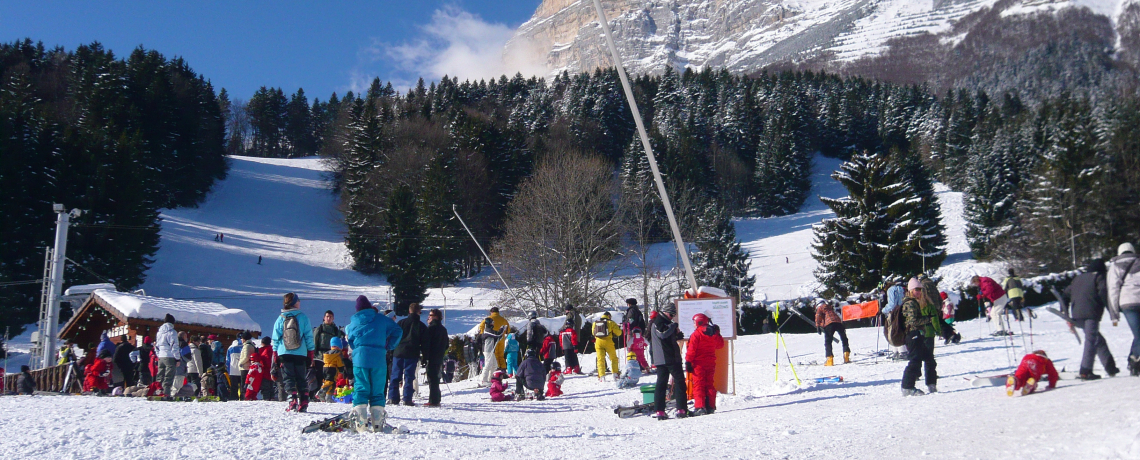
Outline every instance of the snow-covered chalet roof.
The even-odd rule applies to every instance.
[[[126,318],[131,318],[162,321],[166,314],[171,314],[178,323],[182,323],[255,332],[261,332],[260,325],[252,319],[246,311],[240,309],[228,308],[221,304],[212,302],[200,302],[147,296],[104,289],[98,289],[91,294],[104,301],[99,304],[113,309]]]

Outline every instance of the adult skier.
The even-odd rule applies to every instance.
[[[606,373],[606,358],[608,355],[611,366],[610,371],[616,378],[620,373],[619,361],[617,357],[615,339],[621,336],[622,332],[617,324],[611,320],[611,314],[608,312],[604,312],[600,319],[594,322],[592,327],[595,343],[598,376],[599,382],[603,379]]]
[[[316,354],[315,359],[321,359],[324,353],[330,352],[331,347],[331,339],[335,337],[343,338],[344,334],[337,326],[335,322],[335,316],[332,310],[326,310],[323,317],[322,323],[315,328],[313,334],[316,347]]]
[[[994,332],[993,336],[1012,335],[1012,332],[1007,329],[1003,319],[1005,310],[1005,306],[1008,300],[1005,292],[999,284],[991,278],[976,275],[972,277],[968,286],[977,290],[976,300],[981,305],[987,302],[991,305],[988,312],[989,320],[995,322],[998,326],[999,330]]]
[[[1093,373],[1094,358],[1099,358],[1106,373],[1111,377],[1119,372],[1104,337],[1099,332],[1099,324],[1107,304],[1106,266],[1103,259],[1094,259],[1087,264],[1086,271],[1076,276],[1068,287],[1064,290],[1063,295],[1067,301],[1064,306],[1066,313],[1073,321],[1074,325],[1083,329],[1085,337],[1084,348],[1078,378],[1082,380],[1091,380],[1100,379],[1099,375]],[[1114,324],[1119,316],[1113,315]]]
[[[315,345],[311,325],[307,315],[300,311],[300,299],[295,293],[288,293],[283,296],[283,309],[274,326],[272,339],[273,349],[277,354],[282,371],[284,389],[288,396],[288,411],[306,412],[309,401],[309,395],[305,378],[307,369],[314,355]]]
[[[487,318],[490,322],[485,321],[479,328],[479,334],[490,332],[502,335],[509,329],[509,322],[501,315],[498,307],[492,307]],[[505,341],[499,341],[496,336],[496,346],[492,353],[484,355],[486,360],[495,359],[497,364],[496,369],[506,369],[505,350]]]
[[[635,298],[629,298],[625,300],[626,308],[623,318],[622,325],[622,337],[629,341],[633,336],[633,331],[637,330],[644,331],[646,327],[645,318],[639,307]]]
[[[654,396],[656,416],[659,420],[669,419],[665,412],[667,391],[670,377],[673,378],[674,389],[673,394],[676,404],[678,418],[688,417],[687,406],[686,384],[678,341],[683,340],[684,336],[674,319],[676,312],[676,305],[667,303],[660,308],[659,313],[650,322],[652,364],[657,367],[657,379]]]
[[[386,316],[378,313],[365,296],[361,295],[356,300],[356,311],[346,329],[347,340],[352,350],[354,383],[352,418],[354,428],[358,433],[370,429],[376,433],[384,429],[386,419],[384,386],[387,379],[386,355],[397,346],[401,339],[403,332],[395,322]]]
[[[924,371],[928,393],[937,393],[937,364],[934,357],[934,340],[941,332],[941,317],[939,305],[930,303],[928,296],[924,295],[922,282],[915,277],[908,282],[908,292],[900,308],[905,319],[906,343],[909,361],[904,371],[902,382],[902,396],[924,395],[922,391],[915,388],[918,376]]]
[[[583,327],[583,318],[573,305],[567,304],[564,310],[567,320],[572,321],[573,325],[572,324],[573,329],[578,335],[578,353],[582,353],[588,341],[588,337],[584,336]]]
[[[425,367],[429,390],[427,407],[439,407],[441,402],[441,394],[439,386],[441,370],[443,366],[446,353],[450,344],[447,330],[442,324],[443,316],[441,310],[433,308],[429,313],[428,325],[424,334],[422,363]]]
[[[491,317],[487,317],[480,327],[479,340],[482,345],[482,349],[484,357],[483,374],[481,386],[490,385],[492,376],[501,368],[498,367],[499,361],[494,354],[499,349],[500,339],[507,330],[509,325],[504,325],[499,328],[494,328],[495,320]]]
[[[164,398],[172,396],[172,387],[178,362],[181,356],[177,333],[174,328],[175,317],[167,313],[164,318],[164,323],[159,329],[156,335],[155,352],[158,359],[158,370],[155,381],[160,382]]]
[[[120,371],[123,381],[122,381],[124,388],[134,386],[136,382],[135,364],[130,360],[130,353],[136,351],[136,347],[131,344],[126,334],[120,336],[119,343],[116,348],[113,355],[113,362],[116,368]]]
[[[834,366],[834,359],[832,342],[836,333],[839,335],[843,349],[844,363],[850,363],[850,349],[846,332],[841,319],[835,311],[834,306],[825,299],[820,299],[816,306],[815,319],[816,327],[824,330],[825,346],[825,355],[826,357],[825,366]]]
[[[1118,316],[1122,313],[1133,335],[1127,366],[1132,376],[1140,376],[1140,261],[1132,244],[1125,242],[1118,247],[1118,256],[1111,260],[1107,272],[1107,285],[1109,310],[1115,327],[1118,323]]]
[[[578,333],[574,326],[572,319],[567,319],[559,333],[559,338],[561,347],[565,361],[565,374],[581,374],[577,351],[578,344]]]
[[[413,406],[412,397],[413,396],[417,365],[420,361],[426,327],[420,319],[422,307],[419,303],[411,303],[408,308],[409,315],[397,323],[402,331],[402,338],[393,353],[392,372],[389,383],[388,404],[396,405],[401,403],[401,380],[403,383],[402,405]]]
[[[692,317],[695,329],[689,340],[686,349],[686,372],[692,374],[694,380],[693,385],[694,415],[714,414],[716,407],[716,391],[714,381],[716,365],[716,350],[724,347],[725,343],[720,333],[719,326],[712,324],[710,319],[701,312]]]
[[[1024,321],[1022,310],[1025,306],[1024,301],[1024,291],[1021,279],[1016,276],[1016,271],[1012,268],[1008,268],[1008,277],[1002,282],[1002,286],[1009,300],[1006,305],[1008,310],[1010,310],[1015,318],[1019,321]]]

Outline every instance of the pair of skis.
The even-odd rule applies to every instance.
[[[312,433],[320,431],[325,432],[337,432],[352,431],[352,422],[350,416],[350,412],[346,412],[336,416],[321,420],[314,421],[302,429],[302,433]],[[390,434],[406,434],[411,431],[404,426],[394,426],[386,423],[381,433]]]

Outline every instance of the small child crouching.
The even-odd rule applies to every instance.
[[[495,402],[509,401],[513,398],[506,394],[507,387],[503,381],[506,373],[502,370],[496,370],[492,376],[489,389],[491,400]]]
[[[1013,396],[1015,391],[1020,390],[1022,395],[1027,395],[1036,391],[1037,385],[1044,376],[1048,375],[1049,383],[1046,389],[1054,389],[1058,378],[1058,374],[1052,362],[1043,350],[1037,350],[1025,356],[1013,375],[1007,377],[1006,390],[1008,396]]]
[[[637,355],[633,352],[629,352],[627,355],[627,360],[626,367],[616,382],[617,389],[621,389],[634,388],[638,386],[639,380],[642,374],[642,372]]]
[[[545,396],[550,397],[560,396],[563,394],[561,387],[564,380],[560,363],[556,361],[552,363],[551,371],[548,373],[547,386]]]

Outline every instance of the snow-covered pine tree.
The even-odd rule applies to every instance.
[[[420,231],[414,193],[408,185],[399,184],[389,197],[389,205],[383,216],[387,234],[382,242],[382,258],[387,279],[394,291],[397,315],[407,315],[408,304],[425,300],[429,273],[424,258],[423,244]]]
[[[909,185],[911,196],[905,197],[905,201],[892,203],[890,211],[895,220],[891,233],[890,243],[883,268],[885,273],[907,275],[930,271],[938,268],[947,255],[945,249],[947,243],[945,228],[941,222],[941,209],[934,192],[933,181],[918,154],[894,149],[890,153],[891,162],[897,165],[901,171],[904,183]]]
[[[749,200],[748,209],[750,213],[764,217],[784,215],[797,212],[805,200],[811,186],[810,180],[812,165],[810,148],[805,129],[804,115],[801,110],[802,105],[794,92],[789,90],[776,93],[777,100],[770,107],[757,150],[752,185],[753,193]]]
[[[924,254],[918,250],[918,241],[922,240],[927,256],[926,270],[935,269],[943,257],[944,236],[936,218],[932,223],[926,214],[925,200],[907,177],[914,175],[886,154],[864,154],[854,156],[831,176],[846,187],[851,196],[839,199],[821,198],[836,214],[836,218],[826,219],[814,227],[813,256],[820,264],[815,277],[832,292],[866,292],[875,287],[886,274],[911,275],[922,270]]]
[[[1025,148],[1018,133],[1003,127],[997,131],[992,139],[977,139],[971,146],[972,153],[964,198],[965,202],[966,236],[974,256],[985,261],[995,255],[993,251],[1000,240],[1008,235],[1015,225],[1018,193],[1022,177],[1028,173],[1025,162],[1019,159],[1020,152]]]
[[[716,287],[724,290],[732,297],[739,295],[742,300],[752,300],[755,277],[747,274],[750,267],[749,252],[742,249],[740,242],[736,238],[735,227],[727,210],[716,204],[707,207],[700,221],[700,230],[695,242],[697,250],[693,254],[692,262],[697,282],[703,286]]]
[[[364,272],[382,271],[384,264],[381,253],[384,229],[384,224],[381,218],[386,202],[382,197],[375,197],[371,179],[377,169],[385,164],[383,121],[378,106],[381,102],[375,98],[369,98],[354,106],[353,120],[349,128],[350,145],[345,166],[343,195],[346,202],[345,222],[347,227],[346,246],[353,257],[355,269]]]

